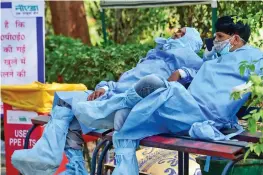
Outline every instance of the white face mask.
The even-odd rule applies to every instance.
[[[186,41],[185,38],[184,36],[179,38],[174,39],[170,38],[169,40],[168,38],[166,44],[163,45],[163,50],[166,50],[178,48],[183,48],[187,46],[186,43],[188,43],[187,39]]]
[[[214,47],[216,52],[221,54],[222,55],[229,53],[231,48],[234,47],[230,44],[230,40],[234,37],[233,36],[231,37],[230,38],[220,42],[221,41],[215,40],[213,41]]]

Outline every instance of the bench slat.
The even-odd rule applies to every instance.
[[[38,125],[42,125],[47,124],[51,117],[46,115],[40,116],[42,115],[39,116],[31,119],[31,121],[32,123]]]
[[[212,143],[201,141],[185,139],[178,138],[166,136],[162,136],[159,135],[155,136],[148,137],[140,141],[140,145],[149,147],[153,147],[166,149],[179,151],[184,152],[214,156],[220,157],[233,160],[237,158],[237,156],[243,152],[244,152],[244,146],[240,146],[226,145],[219,143]],[[112,138],[112,134],[114,133],[110,133],[106,135],[106,139],[111,140]]]
[[[165,135],[167,134],[161,134],[160,136],[170,137],[177,138],[186,139],[195,141],[199,141],[211,143],[215,143],[227,145],[233,146],[237,146],[246,147],[248,144],[248,142],[242,141],[225,140],[223,141],[216,141],[206,140],[194,139],[189,136],[174,136],[169,134]]]
[[[248,132],[245,132],[241,133],[241,134],[234,137],[232,138],[234,139],[238,139],[236,140],[251,142],[255,143],[259,142],[260,137],[262,137],[262,133],[258,132],[254,133],[255,134],[251,134]]]
[[[93,136],[100,137],[100,138],[105,136],[109,133],[113,131],[113,129],[99,129],[95,130],[91,132],[87,133],[87,135]]]
[[[235,159],[238,154],[242,152],[243,152],[244,148],[240,146],[233,146],[216,143],[211,143],[200,141],[183,139],[177,138],[173,138],[161,136],[153,136],[143,139],[140,143],[140,145],[153,147],[157,147],[161,148],[174,150],[191,153],[208,155],[221,157],[229,159]]]

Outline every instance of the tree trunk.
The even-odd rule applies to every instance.
[[[85,44],[91,45],[89,32],[84,5],[83,1],[49,1],[50,8],[52,17],[52,23],[55,35],[56,34],[57,35],[61,34],[65,36],[69,36],[74,38],[78,38],[82,40]]]
[[[123,32],[121,27],[122,17],[122,9],[115,9],[115,18],[116,20],[114,28],[114,39],[115,43],[119,43],[119,44],[122,42],[120,41],[122,36],[121,37],[120,32]]]

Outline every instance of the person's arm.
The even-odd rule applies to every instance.
[[[197,72],[197,70],[189,68],[183,67],[179,69],[172,73],[172,74],[168,79],[168,81],[178,81],[183,84],[185,84],[190,83],[193,79]]]
[[[116,82],[110,81],[109,82],[105,81],[101,81],[100,83],[96,85],[95,90],[92,94],[89,95],[87,100],[90,101],[94,100],[105,94],[107,91],[112,90],[116,87]]]
[[[110,81],[102,81],[96,85],[95,90],[97,90],[101,88],[103,88],[107,91],[110,90],[114,90],[116,87],[116,83],[118,82]]]
[[[87,100],[90,101],[92,101],[96,99],[105,94],[106,90],[104,88],[100,88],[94,91],[94,92],[89,95]]]

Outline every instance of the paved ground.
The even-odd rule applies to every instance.
[[[1,173],[0,174],[2,175],[6,175],[6,168],[5,167],[1,167]]]
[[[0,151],[1,157],[0,156],[1,162],[1,174],[0,175],[6,175],[5,160],[4,144],[4,143],[1,139],[1,147]]]
[[[1,171],[0,175],[6,175],[6,171],[5,162],[5,156],[3,155],[1,155]]]

